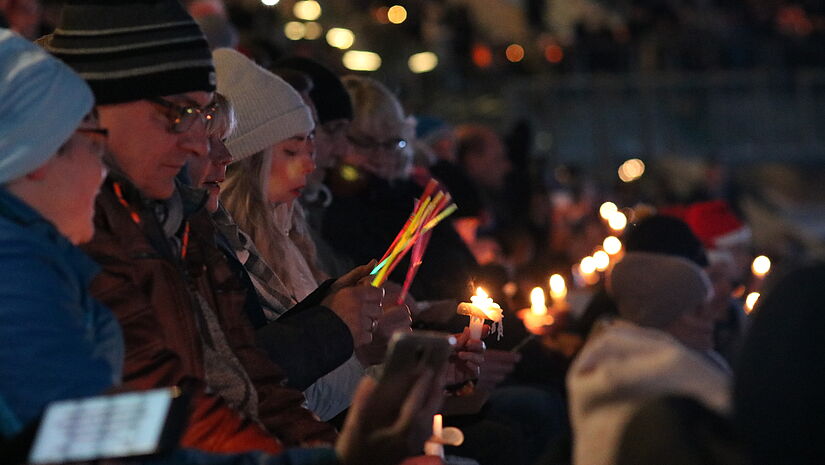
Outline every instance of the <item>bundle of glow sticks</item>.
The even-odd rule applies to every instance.
[[[441,188],[438,182],[433,179],[427,185],[421,196],[416,202],[413,212],[382,258],[370,274],[374,277],[371,283],[374,287],[381,286],[408,252],[412,251],[410,265],[397,304],[402,304],[420,265],[433,228],[457,209],[449,194]]]

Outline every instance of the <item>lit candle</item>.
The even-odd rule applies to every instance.
[[[540,334],[545,326],[551,325],[554,321],[553,316],[549,314],[543,289],[538,286],[532,290],[530,295],[531,307],[520,311],[519,316],[523,321],[527,330],[534,334]]]
[[[616,204],[608,201],[603,203],[600,207],[599,210],[600,215],[603,219],[607,221],[611,216],[614,213],[619,209]]]
[[[530,296],[531,304],[531,311],[534,315],[538,316],[542,316],[547,314],[546,300],[543,289],[539,287],[535,287],[531,292]]]
[[[444,458],[443,435],[443,419],[441,414],[436,414],[433,418],[433,431],[431,439],[425,443],[424,454],[430,456],[436,456]]]
[[[752,292],[747,295],[745,302],[745,309],[746,313],[750,313],[754,308],[757,302],[760,297],[760,292]]]
[[[503,334],[503,327],[502,323],[503,315],[503,311],[499,305],[494,302],[484,290],[480,287],[476,290],[476,295],[472,296],[470,303],[464,302],[460,303],[457,310],[457,313],[470,316],[470,325],[469,323],[471,338],[473,339],[480,340],[484,321],[488,319],[492,321],[493,327],[497,329],[497,337],[500,338]]]
[[[622,248],[622,243],[617,237],[613,236],[608,236],[603,242],[603,247],[606,252],[610,255],[614,255],[620,252]]]
[[[588,257],[583,258],[576,270],[584,283],[587,285],[591,285],[596,284],[599,280],[599,276],[596,272],[596,263],[595,258],[591,256],[586,256]]]
[[[754,259],[752,266],[752,271],[754,275],[761,278],[765,276],[769,272],[771,268],[771,261],[767,256],[761,255]]]
[[[606,271],[610,264],[610,257],[607,252],[602,250],[598,250],[600,251],[595,252],[593,256],[595,266],[596,270],[601,272]]]
[[[566,302],[567,288],[564,278],[559,274],[553,274],[549,280],[550,293],[553,303],[553,307],[560,310],[566,308],[567,304]]]
[[[608,224],[610,228],[616,231],[620,231],[624,230],[627,224],[627,217],[623,212],[617,211],[610,215],[608,220]]]

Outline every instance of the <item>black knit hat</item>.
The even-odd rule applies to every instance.
[[[216,78],[209,48],[201,30],[177,0],[68,0],[63,8],[60,20],[53,34],[39,42],[51,53],[66,62],[86,80],[94,92],[98,104],[112,104],[195,91],[215,91]]]
[[[687,259],[704,268],[709,264],[702,244],[685,222],[677,218],[663,215],[652,215],[628,227],[623,237],[626,251],[631,252],[648,252],[679,256]]]
[[[313,80],[313,88],[310,92],[310,96],[316,108],[320,124],[340,119],[353,120],[353,110],[350,97],[340,80],[333,72],[319,63],[310,59],[302,57],[290,57],[279,61],[275,65],[275,70],[282,69],[289,69],[299,71],[308,75]]]

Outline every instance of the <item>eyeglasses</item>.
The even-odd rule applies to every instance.
[[[207,129],[210,130],[210,125],[215,119],[215,114],[217,109],[215,104],[211,104],[204,107],[185,105],[179,105],[161,98],[146,98],[147,101],[160,105],[168,110],[168,115],[171,125],[169,130],[174,133],[183,133],[189,130],[199,118],[203,121]]]
[[[92,151],[102,158],[106,152],[106,143],[109,131],[105,128],[93,127],[78,127],[74,131],[81,134],[87,139]]]
[[[396,138],[384,141],[378,141],[368,137],[360,138],[349,135],[347,135],[348,141],[354,145],[364,150],[374,151],[378,149],[382,149],[386,151],[400,150],[407,146],[407,141],[402,138]]]
[[[95,134],[101,136],[105,138],[108,137],[108,130],[104,128],[77,128],[76,130],[77,132]]]

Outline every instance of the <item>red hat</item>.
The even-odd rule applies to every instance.
[[[684,215],[684,219],[694,233],[708,250],[727,247],[749,241],[751,237],[751,232],[749,227],[743,224],[733,212],[727,202],[723,200],[712,200],[714,201],[701,202],[690,205]]]

